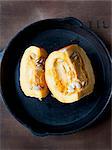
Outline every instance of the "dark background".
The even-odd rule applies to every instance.
[[[8,43],[13,36],[21,29],[25,26],[33,22],[47,18],[66,17],[70,16],[78,18],[84,22],[98,34],[102,38],[106,45],[110,53],[111,47],[111,37],[112,35],[111,30],[112,26],[111,21],[111,1],[73,1],[68,1],[64,2],[56,1],[16,1],[0,1],[0,49],[2,50]],[[33,136],[30,132],[19,123],[14,118],[8,111],[2,100],[0,95],[0,150],[27,150],[25,149],[32,150],[111,150],[111,120],[110,113],[107,113],[104,118],[104,119],[92,126],[84,130],[77,133],[71,135],[61,136],[57,136],[37,137]]]

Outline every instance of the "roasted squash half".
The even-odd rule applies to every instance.
[[[20,85],[22,90],[26,96],[28,96],[38,98],[41,100],[41,98],[46,97],[48,93],[48,90],[47,85],[45,81],[45,61],[47,57],[48,56],[46,51],[42,48],[39,48],[35,46],[30,46],[30,47],[26,49],[22,57],[20,65]]]
[[[56,99],[63,103],[71,103],[76,101],[87,95],[88,95],[93,92],[95,81],[95,79],[91,63],[86,53],[80,46],[76,45],[71,45],[66,47],[65,47],[57,51],[52,52],[48,57],[46,60],[45,67],[45,77],[48,87],[53,95]]]

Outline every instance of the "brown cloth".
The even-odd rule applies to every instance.
[[[21,29],[27,25],[33,22],[44,19],[48,18],[67,17],[74,17],[78,18],[84,22],[98,34],[102,38],[106,45],[109,50],[111,49],[111,27],[112,29],[111,20],[111,2],[107,1],[68,1],[63,2],[57,1],[0,1],[0,48],[3,49],[14,35]],[[77,133],[70,135],[58,136],[36,137],[34,136],[25,128],[17,121],[14,118],[8,111],[2,101],[2,99],[0,96],[0,150],[27,150],[25,149],[32,150],[111,150],[111,119],[109,115],[104,119],[95,125],[91,127]]]

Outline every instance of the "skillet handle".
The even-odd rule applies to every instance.
[[[79,19],[72,17],[67,17],[63,19],[65,22],[69,22],[68,23],[77,27],[82,27],[83,25],[83,24]]]
[[[0,63],[1,63],[4,53],[4,52],[1,48],[0,50]]]

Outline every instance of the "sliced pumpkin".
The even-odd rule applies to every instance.
[[[76,45],[72,45],[65,47],[57,51],[52,52],[48,57],[46,60],[45,67],[45,77],[48,87],[53,95],[56,99],[63,103],[71,103],[76,101],[87,95],[88,95],[93,92],[95,81],[95,79],[91,63],[88,57],[85,52],[80,46]]]
[[[22,57],[20,65],[20,85],[22,90],[26,96],[28,96],[38,98],[41,100],[41,98],[46,97],[48,93],[48,90],[47,85],[45,81],[45,61],[47,57],[48,56],[46,51],[42,48],[39,48],[35,46],[30,46],[30,47],[26,49]]]

